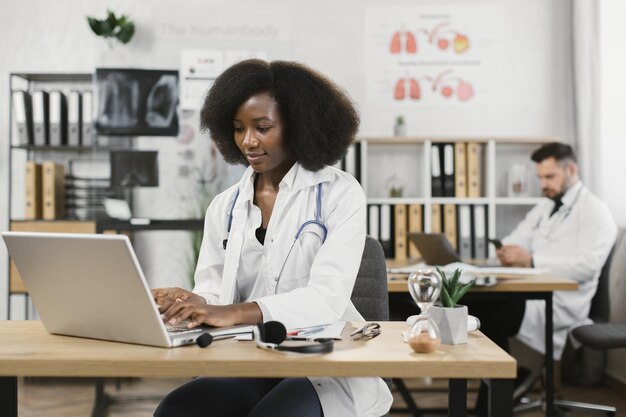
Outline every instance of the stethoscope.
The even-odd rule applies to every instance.
[[[320,228],[322,232],[322,243],[325,242],[327,235],[327,227],[323,223],[321,219],[322,199],[322,183],[318,183],[317,188],[315,218],[307,221],[301,224],[296,233],[282,264],[277,277],[275,279],[276,283],[275,294],[277,291],[279,281],[286,264],[287,260],[289,257],[295,244],[301,236],[305,229],[310,226],[315,226]],[[228,214],[227,231],[227,236],[229,235],[232,224],[234,208],[238,198],[240,191],[238,188],[232,203]],[[228,241],[228,237],[223,240],[223,248],[226,249]]]
[[[543,233],[545,238],[550,238],[554,232],[558,229],[569,216],[571,213],[575,205],[578,201],[583,190],[582,185],[577,192],[575,197],[571,204],[567,207],[566,207],[564,211],[560,213],[560,210],[553,214],[558,215],[560,218],[554,220],[554,221],[547,230]],[[541,226],[546,219],[545,216],[541,216],[534,228],[535,230],[539,230]]]

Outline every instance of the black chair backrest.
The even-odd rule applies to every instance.
[[[386,262],[384,254],[381,244],[374,238],[367,236],[360,266],[354,288],[351,296],[351,300],[360,314],[364,317],[366,321],[384,321],[389,320],[389,309]]]
[[[592,299],[590,308],[589,317],[595,323],[605,323],[609,321],[610,313],[610,287],[609,276],[613,255],[622,238],[622,233],[620,233],[609,254],[600,274],[596,291]]]

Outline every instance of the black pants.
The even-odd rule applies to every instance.
[[[323,417],[321,405],[317,394],[310,381],[306,378],[271,379],[267,378],[197,378],[185,384],[168,394],[159,405],[154,413],[154,417],[285,417],[289,416],[312,417]]]

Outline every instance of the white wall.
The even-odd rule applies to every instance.
[[[602,81],[600,97],[601,103],[600,137],[596,144],[600,149],[600,187],[599,194],[607,203],[620,227],[626,227],[626,108],[623,101],[626,96],[626,55],[621,52],[626,41],[626,28],[623,23],[623,16],[626,16],[626,2],[618,0],[600,2],[601,76]],[[626,264],[622,261],[624,252],[619,259],[613,261],[622,268],[611,268],[613,273],[611,291],[611,321],[626,323],[626,305],[622,302],[626,296]],[[608,373],[626,384],[626,353],[622,349],[609,352]]]
[[[52,3],[30,0],[4,1],[0,21],[0,160],[0,230],[7,230],[8,134],[8,72],[92,71],[94,67],[104,65],[178,68],[179,50],[186,48],[243,48],[248,42],[268,51],[270,59],[293,59],[304,62],[323,72],[345,87],[360,107],[368,129],[362,135],[391,134],[391,121],[379,117],[364,100],[363,64],[364,13],[367,6],[382,4],[373,0],[321,0],[316,2],[273,0],[263,2],[240,0],[235,8],[227,1],[188,0],[184,2],[169,0],[110,0],[58,0]],[[491,0],[483,2],[457,0],[452,4],[492,4],[504,9],[503,36],[506,54],[504,70],[510,80],[492,105],[468,110],[430,109],[419,115],[419,123],[408,123],[409,134],[447,136],[556,136],[568,141],[571,136],[571,83],[568,0]],[[89,32],[85,15],[103,16],[107,7],[130,15],[136,22],[137,36],[128,46],[109,51],[104,42]],[[235,22],[269,26],[288,37],[275,39],[269,37],[259,40],[222,37],[191,30],[225,23]],[[6,254],[3,246],[0,250],[0,318],[5,317],[7,280]],[[176,267],[156,268],[146,275],[158,277],[152,281],[162,282],[160,277],[175,274]],[[390,0],[387,5],[443,4],[439,1]]]

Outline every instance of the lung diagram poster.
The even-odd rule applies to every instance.
[[[501,6],[491,3],[451,4],[440,3],[415,6],[381,7],[367,7],[365,13],[365,89],[367,103],[400,108],[414,108],[424,106],[471,106],[489,102],[501,87],[500,82],[504,77],[503,12]]]

